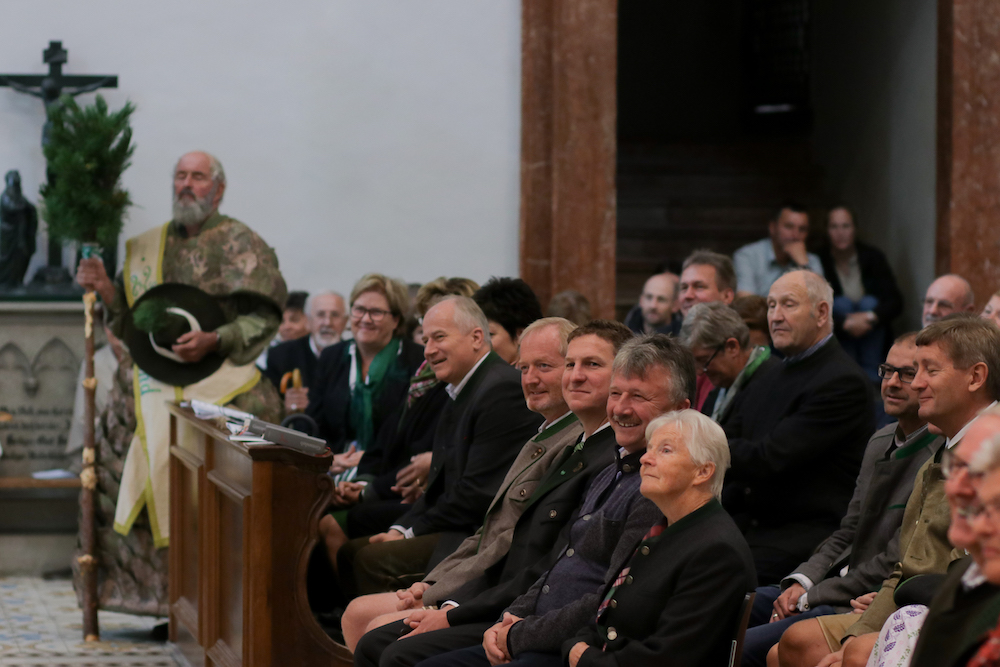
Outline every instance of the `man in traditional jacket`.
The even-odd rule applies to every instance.
[[[181,156],[174,171],[173,221],[128,240],[123,271],[113,283],[99,259],[82,259],[77,272],[77,283],[98,293],[106,305],[112,331],[121,337],[131,321],[131,309],[147,290],[169,282],[194,286],[216,299],[226,322],[212,331],[189,331],[179,337],[169,351],[178,363],[196,365],[214,355],[225,358],[218,369],[194,383],[166,383],[135,365],[130,355],[123,356],[97,435],[98,457],[98,542],[103,548],[100,556],[100,607],[163,616],[167,613],[166,547],[169,543],[168,449],[166,400],[190,398],[231,405],[269,421],[280,417],[281,404],[276,390],[260,373],[253,362],[277,331],[287,290],[274,251],[245,224],[217,212],[227,183],[219,160],[201,151]]]

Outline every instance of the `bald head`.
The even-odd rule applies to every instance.
[[[956,274],[946,274],[933,281],[926,291],[923,308],[922,325],[926,326],[932,322],[937,321],[953,313],[960,312],[973,312],[975,298],[973,289],[967,280]]]
[[[671,273],[664,273],[651,276],[645,283],[639,302],[645,327],[648,334],[656,328],[668,324],[673,316],[673,309],[676,299],[676,290],[678,282],[678,277]]]
[[[768,322],[774,346],[784,355],[789,356],[804,352],[832,332],[833,326],[831,315],[833,296],[832,288],[822,276],[806,270],[788,272],[773,283],[767,296],[768,312]]]

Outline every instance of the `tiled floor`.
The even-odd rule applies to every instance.
[[[164,620],[109,612],[99,612],[101,642],[82,642],[82,618],[70,580],[48,581],[33,577],[0,577],[0,666],[33,667],[39,665],[59,666],[178,667],[175,650],[168,643],[152,641],[151,628]]]

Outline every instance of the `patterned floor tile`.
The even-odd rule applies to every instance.
[[[29,577],[0,578],[0,667],[68,666],[74,667],[177,667],[184,663],[178,662],[176,649],[169,644],[152,641],[151,629],[165,620],[110,612],[99,612],[101,642],[84,642],[82,635],[82,618],[71,583],[65,580],[46,581]]]

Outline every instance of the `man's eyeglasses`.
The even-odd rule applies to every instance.
[[[351,316],[361,321],[367,314],[369,316],[372,322],[377,323],[383,320],[386,316],[392,314],[387,310],[374,308],[370,309],[359,305],[356,305],[351,307]]]
[[[881,379],[891,379],[894,374],[898,373],[901,382],[909,384],[913,381],[917,373],[916,369],[909,367],[897,367],[887,364],[881,364],[878,368],[878,374]]]
[[[996,523],[1000,518],[1000,505],[996,500],[982,504],[974,503],[956,509],[956,514],[960,517],[968,521],[981,517],[986,519],[991,522]]]
[[[963,471],[967,473],[973,479],[981,478],[983,473],[974,473],[969,470],[969,463],[955,454],[956,446],[945,450],[941,459],[941,468],[943,476],[949,479],[953,478]]]
[[[719,352],[724,349],[724,345],[720,345],[722,346],[717,347],[713,353],[709,358],[704,364],[701,371],[703,374],[707,373],[709,367],[712,362]]]

